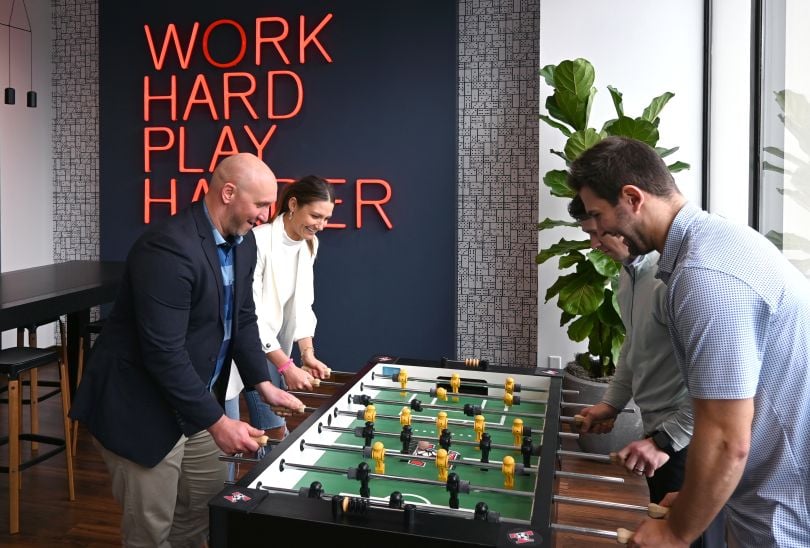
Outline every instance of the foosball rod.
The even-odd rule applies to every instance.
[[[290,463],[283,459],[279,465],[282,472],[285,467],[306,471],[330,473],[343,475],[344,473],[348,479],[355,479],[354,475],[356,468],[343,469],[313,465],[309,465],[298,463]],[[473,486],[468,481],[461,480],[458,493],[469,494],[470,491],[481,492],[487,492],[526,497],[533,497],[535,492],[521,491],[501,488],[478,486]],[[369,472],[366,476],[370,479],[381,479],[428,485],[447,488],[447,482],[424,479],[373,473]]]
[[[484,388],[505,390],[504,384],[491,383],[486,381],[478,382],[471,382],[462,380],[458,386],[465,387]],[[441,384],[449,384],[449,379],[441,379],[437,378],[433,379],[416,377],[407,377],[407,381]],[[537,392],[548,392],[547,388],[536,388],[523,386],[519,383],[514,383],[513,392],[522,392],[526,391]],[[399,377],[399,373],[395,373],[390,375],[378,375],[373,371],[370,378],[374,381],[376,376],[382,379],[391,380],[395,382],[400,382]],[[564,390],[563,392],[578,393],[578,391],[572,390],[568,391]]]
[[[439,388],[434,387],[427,391],[423,390],[418,390],[410,388],[401,388],[361,383],[360,388],[361,392],[365,388],[373,390],[383,391],[402,392],[423,395],[428,395],[435,398],[438,397],[444,401],[447,399],[439,396]],[[493,396],[478,394],[464,394],[460,393],[446,392],[446,396],[460,397],[461,396],[491,401],[504,401],[508,393],[505,393],[504,396]],[[510,405],[519,405],[522,403],[545,404],[548,400],[526,400],[519,397],[521,396],[513,396],[509,398],[513,403]]]
[[[355,412],[336,409],[333,412],[334,416],[351,416],[361,420],[365,420],[365,410],[359,410]],[[435,424],[437,418],[424,415],[416,415],[412,414],[410,419],[414,422],[429,424]],[[507,426],[503,426],[498,423],[490,422],[485,422],[486,430],[503,431],[512,432],[512,427]],[[447,418],[448,425],[473,426],[473,421],[465,419],[455,419]],[[379,413],[375,415],[377,419],[386,419],[399,422],[401,418],[397,415],[387,415]],[[529,427],[524,426],[524,435],[531,435]]]
[[[625,460],[617,452],[612,452],[608,454],[588,453],[564,450],[559,450],[558,453],[561,456],[566,456],[614,464],[624,466]]]
[[[307,448],[336,451],[341,452],[360,453],[366,458],[371,458],[371,448],[341,444],[323,444],[307,442],[303,439],[300,444],[302,451]],[[502,462],[493,460],[487,463],[483,463],[478,460],[466,458],[460,460],[456,460],[448,461],[448,467],[452,467],[453,464],[457,464],[479,468],[485,468],[502,471]],[[436,456],[425,456],[408,454],[392,449],[385,449],[385,455],[392,458],[401,459],[405,458],[422,461],[435,462]],[[521,462],[515,462],[515,470],[514,472],[516,476],[526,476],[538,473],[536,468],[532,467],[527,469]]]
[[[373,398],[365,394],[349,395],[348,400],[349,404],[361,405],[365,406],[374,403],[388,404],[399,406],[405,405],[418,412],[421,412],[423,408],[430,409],[436,409],[449,411],[462,412],[468,416],[473,416],[481,414],[482,410],[480,406],[474,406],[466,403],[463,407],[435,404],[424,404],[419,400],[413,399],[408,402],[381,399]],[[544,419],[547,415],[543,414],[519,413],[505,410],[501,412],[499,409],[498,414],[507,416]]]
[[[623,528],[619,528],[615,531],[560,524],[553,523],[549,526],[555,530],[559,531],[570,532],[597,537],[615,539],[620,544],[627,544],[634,533],[633,531]]]
[[[553,501],[560,503],[614,509],[646,512],[651,517],[655,519],[660,519],[666,516],[668,512],[668,508],[654,503],[650,503],[646,506],[614,502],[580,498],[560,495],[553,495]]]
[[[363,438],[363,427],[350,428],[330,426],[320,423],[318,429],[319,433],[324,430],[346,433],[353,433],[356,437]],[[374,436],[390,437],[400,439],[401,433],[386,432],[375,430]],[[480,446],[478,442],[462,440],[453,440],[452,444],[476,447]],[[515,450],[519,448],[513,445],[497,444],[492,443],[490,447],[496,449]],[[436,441],[436,437],[426,437],[413,435],[412,439],[416,441],[424,440],[425,441]]]
[[[507,522],[524,525],[530,525],[530,521],[521,519],[502,516],[497,512],[487,510],[484,518],[478,518],[473,510],[460,508],[456,509],[413,501],[404,504],[415,506],[421,512],[428,514],[456,517],[467,519],[473,519],[495,523],[502,522]],[[330,502],[334,497],[343,496],[330,494],[323,492],[314,495],[311,487],[302,487],[295,489],[263,485],[260,480],[255,487],[259,489],[279,493],[296,495],[305,498],[319,498]],[[404,510],[385,502],[382,497],[362,497],[371,507],[389,510]],[[347,499],[357,499],[357,497],[343,497]]]
[[[584,408],[592,406],[596,404],[587,403],[567,402],[561,402],[560,405],[562,407],[575,407]],[[626,413],[635,413],[635,409],[631,408],[624,408],[619,412]]]

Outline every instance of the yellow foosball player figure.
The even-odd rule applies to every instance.
[[[504,475],[504,487],[511,490],[514,486],[514,475],[515,461],[512,456],[508,455],[503,458],[502,465],[502,471]]]
[[[439,411],[436,418],[437,436],[441,436],[442,431],[448,427],[448,422],[447,413],[444,411]]]
[[[485,430],[485,417],[482,415],[475,415],[474,420],[475,441],[480,442],[483,434]]]
[[[385,472],[384,457],[385,459],[385,450],[383,442],[378,441],[373,443],[372,450],[372,457],[376,464],[375,469],[375,473],[380,474],[384,474]]]
[[[515,418],[513,422],[512,431],[514,437],[513,440],[515,446],[520,447],[522,442],[523,432],[523,420],[519,418]]]
[[[453,395],[453,401],[458,403],[459,399],[458,396],[461,383],[461,377],[457,372],[451,375],[450,384]]]
[[[504,389],[506,393],[511,394],[514,392],[515,384],[515,380],[511,377],[506,377],[505,382]]]
[[[400,382],[401,390],[400,395],[406,395],[405,391],[407,386],[408,376],[406,369],[400,369],[398,377],[399,384]]]
[[[436,457],[436,465],[438,472],[438,481],[447,481],[448,475],[448,453],[444,448],[437,450]]]
[[[401,426],[411,426],[412,419],[411,416],[411,409],[405,405],[402,410],[400,416],[400,422]]]
[[[444,401],[448,401],[447,390],[443,387],[437,387],[435,391],[436,397],[440,400]]]
[[[372,403],[366,406],[364,414],[364,420],[368,422],[375,422],[376,416],[376,408]]]

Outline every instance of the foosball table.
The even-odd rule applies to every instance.
[[[310,411],[311,415],[237,483],[226,487],[210,504],[210,543],[213,548],[255,545],[293,536],[305,546],[330,542],[336,545],[372,541],[381,546],[553,546],[553,529],[578,529],[555,524],[555,485],[559,476],[560,436],[573,435],[560,432],[562,396],[562,370],[492,366],[484,361],[434,361],[376,356],[324,404]]]

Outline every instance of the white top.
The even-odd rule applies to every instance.
[[[295,241],[289,238],[284,231],[282,217],[278,216],[273,222],[261,225],[253,229],[257,246],[257,261],[253,283],[253,295],[258,319],[257,323],[263,352],[267,353],[281,348],[288,356],[291,352],[294,341],[314,336],[317,320],[312,309],[314,298],[314,281],[313,268],[318,246],[318,238],[313,238],[313,250],[311,254],[305,240]],[[231,399],[237,396],[244,386],[236,368],[232,366],[225,399]]]

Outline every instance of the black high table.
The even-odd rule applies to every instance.
[[[49,265],[0,273],[0,332],[49,321],[61,315],[67,315],[68,370],[71,392],[75,391],[80,338],[90,318],[90,307],[111,302],[115,299],[124,270],[124,262],[78,260]]]

